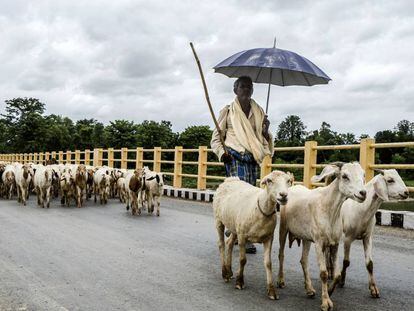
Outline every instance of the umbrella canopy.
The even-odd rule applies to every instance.
[[[273,48],[259,48],[243,51],[235,54],[226,59],[214,67],[215,72],[224,74],[229,77],[235,77],[248,76],[256,83],[265,83],[269,84],[266,105],[266,114],[268,111],[268,106],[270,94],[270,85],[288,86],[292,85],[311,86],[318,84],[327,84],[331,79],[320,69],[314,64],[306,58],[288,50],[279,49],[275,47],[276,39]]]
[[[327,84],[331,79],[320,69],[308,59],[293,52],[276,48],[258,48],[240,52],[233,55],[218,64],[214,68],[216,72],[224,74],[229,77],[236,77],[247,76],[251,77],[253,82],[260,83],[269,83],[275,85],[284,86],[297,85],[310,86],[318,84]]]

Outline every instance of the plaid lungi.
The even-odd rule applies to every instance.
[[[231,163],[225,163],[226,177],[238,177],[242,180],[247,182],[252,185],[256,186],[257,175],[257,171],[258,165],[253,156],[251,152],[240,153],[230,148],[226,148],[228,153],[232,156],[233,159]]]

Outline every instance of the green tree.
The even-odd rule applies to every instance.
[[[58,115],[52,114],[45,117],[43,132],[42,136],[38,138],[42,140],[43,149],[39,151],[60,151],[71,150],[75,149],[74,140],[75,134],[75,128],[73,122],[70,118],[60,116]]]
[[[6,106],[5,108],[6,114],[2,114],[8,124],[15,124],[19,122],[24,118],[32,114],[42,115],[45,110],[45,104],[41,103],[38,99],[34,98],[30,98],[24,97],[26,98],[16,98],[9,100],[5,101]]]
[[[150,121],[146,120],[137,126],[137,139],[138,145],[147,148],[153,148],[154,146],[158,146],[164,148],[173,148],[176,144],[178,140],[178,134],[172,131],[172,125],[170,121],[162,121],[159,123],[155,121]]]
[[[198,148],[198,146],[210,146],[210,142],[212,137],[212,131],[209,126],[188,126],[179,136],[179,144],[186,148]]]
[[[8,128],[4,119],[0,119],[0,153],[7,153],[9,152],[8,139],[7,141],[8,132]]]
[[[103,142],[103,124],[94,119],[83,119],[77,121],[75,125],[75,131],[74,140],[75,148],[83,150],[84,149],[93,149],[97,145]],[[96,128],[102,128],[102,132],[98,135],[100,135],[99,139],[96,139]]]
[[[36,98],[13,98],[15,99],[5,101],[6,106],[5,108],[6,114],[1,114],[8,129],[7,134],[7,139],[10,143],[10,151],[21,152],[35,152],[41,150],[44,146],[39,142],[38,138],[42,133],[44,125],[44,119],[42,115],[46,106]]]
[[[137,126],[132,122],[124,120],[115,120],[113,123],[111,120],[110,125],[105,127],[105,141],[106,145],[116,148],[120,148],[124,147],[131,148],[137,146]]]
[[[298,146],[303,144],[305,139],[306,131],[305,132],[306,127],[301,120],[299,116],[293,115],[289,115],[279,124],[278,129],[276,133],[276,145],[281,146]]]
[[[105,145],[104,131],[105,128],[103,124],[99,122],[97,122],[94,127],[93,134],[93,144],[94,148],[103,147],[107,147],[109,146]]]
[[[386,143],[395,142],[397,139],[396,133],[394,131],[388,130],[384,130],[376,133],[374,137],[376,142],[379,143]],[[378,158],[381,164],[391,163],[394,151],[394,150],[387,148],[383,149],[379,149],[378,152]]]
[[[414,140],[414,122],[411,122],[407,120],[400,120],[395,128],[395,133],[398,141],[410,141]]]

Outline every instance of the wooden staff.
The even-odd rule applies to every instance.
[[[190,42],[190,45],[197,63],[201,78],[207,103],[217,131],[218,131],[220,139],[220,141],[226,154],[227,152],[225,146],[224,139],[222,135],[222,132],[219,126],[218,122],[216,118],[210,101],[208,92],[205,80],[200,62],[195,50],[192,42]]]

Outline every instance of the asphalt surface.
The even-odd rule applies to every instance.
[[[258,246],[258,254],[248,256],[245,271],[246,288],[241,291],[234,289],[234,280],[227,284],[222,281],[217,241],[210,204],[163,197],[160,217],[147,215],[131,216],[120,203],[114,200],[104,207],[89,201],[84,208],[61,207],[57,199],[53,201],[50,209],[37,208],[33,196],[25,208],[12,201],[0,200],[0,310],[320,310],[320,285],[313,247],[311,251],[310,264],[313,283],[318,293],[314,299],[307,298],[304,291],[302,271],[299,263],[300,249],[296,246],[286,251],[285,275],[287,288],[279,290],[280,300],[272,301],[267,298],[262,246]],[[374,243],[374,270],[381,295],[380,299],[371,298],[368,289],[361,242],[356,242],[351,249],[351,265],[348,270],[346,287],[335,291],[332,297],[336,310],[414,310],[414,233],[400,230],[377,228]],[[277,257],[278,242],[275,238],[272,258],[275,278],[278,264]],[[238,269],[238,250],[236,246],[233,261],[233,271]]]

